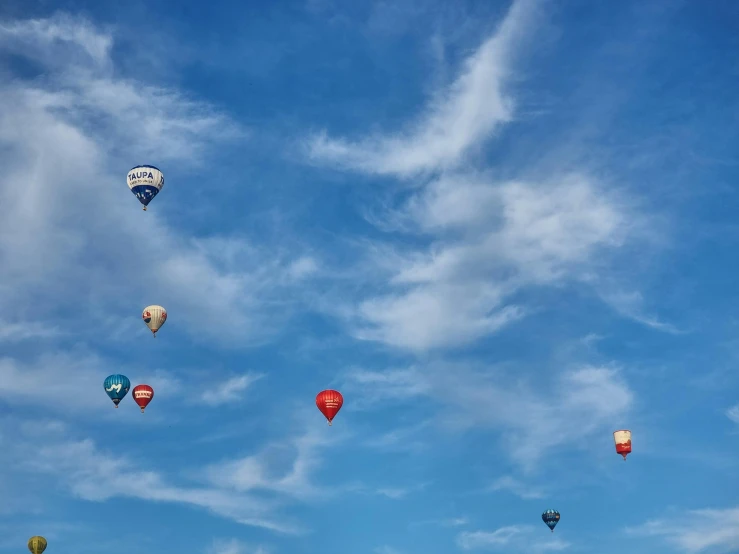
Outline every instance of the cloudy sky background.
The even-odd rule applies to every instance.
[[[301,0],[275,3],[183,0],[174,11],[167,3],[9,0],[0,9],[0,491],[0,552],[18,552],[34,533],[48,537],[50,552],[123,552],[431,554],[482,552],[718,553],[739,551],[739,299],[737,287],[739,140],[739,6],[733,2],[629,1],[612,6],[580,0],[462,2]],[[157,395],[143,417],[129,396],[116,411],[100,386],[107,375],[119,372],[154,387]],[[127,170],[137,164],[154,164],[165,173],[166,186],[145,213],[124,183]],[[346,404],[330,429],[314,406],[315,393],[330,386],[343,391]],[[169,320],[155,341],[139,318],[144,305],[165,305]],[[614,452],[612,431],[624,427],[634,432],[634,452],[625,464]],[[539,517],[549,507],[560,511],[563,519],[552,535]]]

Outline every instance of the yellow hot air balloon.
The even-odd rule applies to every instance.
[[[31,554],[42,554],[47,547],[47,542],[45,538],[41,536],[34,536],[29,539],[28,544],[28,548]]]

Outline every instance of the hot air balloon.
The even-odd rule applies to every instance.
[[[618,430],[613,433],[614,437],[615,445],[617,453],[622,455],[624,460],[625,461],[628,454],[632,452],[631,431],[629,430]]]
[[[28,548],[31,554],[42,554],[47,547],[47,542],[45,538],[41,536],[32,536],[28,541]]]
[[[115,374],[107,377],[104,382],[104,389],[117,408],[120,401],[125,397],[129,390],[131,385],[130,381],[125,375]]]
[[[162,173],[158,168],[148,165],[142,165],[132,168],[127,175],[127,181],[129,188],[138,199],[143,206],[143,210],[146,211],[148,205],[151,201],[161,190],[164,184],[164,178]]]
[[[542,519],[544,522],[551,530],[553,532],[555,527],[560,519],[560,513],[555,510],[550,509],[545,511],[542,515]]]
[[[329,425],[332,425],[332,421],[343,405],[343,397],[337,390],[324,390],[316,395],[316,405],[321,412],[326,418]]]
[[[167,320],[167,312],[162,306],[156,305],[150,305],[145,308],[142,313],[142,317],[145,323],[155,336],[156,338],[156,333]]]
[[[154,391],[152,387],[148,385],[142,384],[135,387],[132,392],[134,401],[138,404],[140,408],[142,413],[144,413],[145,409],[150,402],[154,396]]]

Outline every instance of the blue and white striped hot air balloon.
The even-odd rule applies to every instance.
[[[143,206],[143,210],[147,210],[147,206],[151,201],[161,190],[164,184],[164,177],[162,172],[156,167],[149,165],[141,165],[133,168],[128,172],[127,177],[128,187],[137,198]]]
[[[126,376],[119,374],[115,374],[107,377],[104,382],[103,386],[107,394],[111,399],[117,408],[120,401],[126,396],[130,389],[131,385],[130,381]]]

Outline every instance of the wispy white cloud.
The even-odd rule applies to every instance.
[[[342,487],[342,489],[349,492],[375,496],[380,496],[395,500],[399,500],[405,498],[411,494],[425,489],[430,483],[420,483],[415,485],[401,486],[384,486],[378,487],[359,482],[355,482]]]
[[[732,421],[738,424],[739,424],[739,404],[736,405],[726,410],[726,416]]]
[[[241,458],[219,462],[208,466],[205,470],[205,475],[208,482],[222,489],[243,492],[255,490],[270,491],[301,499],[316,499],[325,496],[331,492],[320,488],[311,481],[311,474],[320,467],[322,458],[320,454],[327,446],[337,441],[337,437],[331,437],[312,429],[305,434],[289,442],[272,443],[258,453]]]
[[[469,524],[469,519],[466,517],[452,517],[454,518],[439,519],[435,519],[416,522],[411,523],[410,526],[431,525],[438,525],[444,527],[461,527]]]
[[[317,262],[313,257],[304,256],[297,259],[288,266],[286,271],[289,277],[298,280],[314,274],[318,271],[319,267]]]
[[[110,61],[110,53],[113,43],[112,36],[101,32],[87,21],[64,14],[60,14],[50,19],[37,19],[21,21],[8,21],[0,23],[0,46],[17,51],[23,51],[24,55],[43,61],[60,61],[66,65],[71,62],[84,63],[77,55],[70,60],[70,56],[84,52],[97,66],[106,66]]]
[[[476,426],[502,431],[508,454],[526,470],[531,470],[546,451],[561,445],[568,439],[559,430],[576,426],[584,436],[613,426],[631,407],[634,394],[616,369],[588,366],[562,372],[553,383],[546,385],[546,393],[540,393],[523,381],[511,382],[498,372],[473,371],[458,364],[432,364],[420,369],[379,372],[372,378],[372,372],[361,371],[359,379],[353,379],[357,372],[349,372],[344,388],[358,398],[381,399],[398,401],[429,397],[454,409],[446,410],[442,422],[444,426],[457,429]]]
[[[273,500],[267,500],[216,488],[188,487],[172,485],[162,473],[139,468],[124,457],[113,456],[99,450],[92,440],[87,439],[42,447],[33,462],[28,464],[28,469],[52,473],[68,485],[74,495],[85,500],[101,502],[116,497],[125,497],[148,501],[187,504],[205,509],[243,524],[262,527],[284,533],[296,533],[300,529],[274,516],[278,504]],[[118,480],[111,484],[110,475],[116,475]],[[138,483],[132,488],[129,483]]]
[[[102,373],[100,368],[104,366],[99,357],[89,353],[69,352],[71,353],[42,354],[35,362],[23,363],[8,357],[0,359],[0,398],[12,405],[42,405],[71,414],[99,410],[109,407],[109,401],[103,390],[102,383],[107,374]],[[80,391],[99,391],[100,395],[86,395],[84,402],[80,402]],[[49,391],[53,389],[54,393],[52,402]]]
[[[421,351],[433,348],[435,349],[464,344],[496,331],[507,324],[520,318],[524,312],[518,306],[508,306],[496,311],[501,303],[501,293],[493,286],[486,286],[476,289],[443,285],[432,287],[418,287],[406,294],[388,295],[363,301],[359,307],[359,318],[367,324],[352,331],[358,339],[382,342],[394,346]]]
[[[414,492],[422,491],[427,487],[429,483],[421,483],[413,486],[395,487],[383,487],[376,489],[375,493],[382,496],[393,499],[402,499]]]
[[[45,69],[44,80],[4,79],[0,91],[4,99],[0,107],[0,163],[5,167],[0,182],[0,258],[3,262],[4,281],[0,289],[0,307],[7,313],[33,313],[35,319],[67,313],[66,327],[83,319],[87,327],[114,334],[114,318],[133,317],[128,299],[140,297],[140,283],[146,282],[155,302],[170,309],[170,327],[176,322],[198,339],[244,345],[265,340],[290,314],[303,278],[310,276],[318,265],[314,259],[266,244],[253,245],[243,237],[184,238],[153,212],[144,215],[122,181],[126,170],[143,159],[193,170],[212,147],[244,134],[230,118],[209,104],[187,97],[181,91],[121,76],[110,53],[114,35],[81,19],[59,15],[49,19],[0,24],[0,50],[36,59]],[[11,324],[33,329],[33,322],[15,321]],[[7,331],[15,337],[22,333],[15,328]]]
[[[517,1],[497,30],[468,60],[451,89],[440,91],[421,119],[407,132],[366,137],[355,142],[315,136],[311,143],[312,160],[368,173],[407,177],[426,172],[435,175],[430,181],[414,182],[415,191],[398,210],[383,205],[377,214],[367,207],[368,219],[383,230],[411,234],[413,247],[391,249],[372,245],[368,252],[376,271],[367,273],[371,292],[340,312],[331,306],[335,313],[347,320],[354,337],[374,341],[417,352],[464,346],[517,321],[534,311],[518,295],[525,287],[574,285],[591,287],[622,314],[660,331],[677,332],[673,326],[636,308],[635,298],[615,300],[610,283],[606,290],[603,278],[627,251],[625,245],[639,242],[642,256],[654,234],[649,221],[632,198],[592,172],[572,166],[540,173],[531,168],[507,167],[489,171],[475,171],[464,155],[514,118],[512,92],[506,90],[511,75],[510,62],[535,19],[536,2]]]
[[[354,409],[366,409],[377,403],[385,403],[392,400],[402,400],[416,397],[427,394],[432,390],[430,386],[416,368],[410,368],[383,372],[369,371],[361,369],[350,370],[345,376],[346,382],[344,386],[345,390],[359,392],[357,401],[353,405]]]
[[[481,531],[467,532],[460,533],[457,538],[457,544],[462,548],[466,550],[484,547],[507,545],[513,538],[522,534],[527,529],[520,526],[506,526],[498,529],[492,532]]]
[[[501,124],[510,121],[513,115],[513,100],[505,91],[511,72],[510,61],[515,51],[514,47],[526,34],[536,4],[528,0],[516,0],[494,34],[484,42],[468,60],[459,76],[447,89],[439,93],[415,123],[406,130],[395,135],[370,137],[356,142],[329,138],[325,133],[311,138],[308,144],[309,156],[314,160],[371,173],[406,176],[421,172],[454,167],[472,147],[491,135]]]
[[[390,451],[418,451],[430,446],[421,438],[420,434],[427,429],[432,422],[429,419],[416,424],[404,427],[397,428],[373,437],[368,438],[363,444],[371,448]],[[359,409],[369,407],[373,402],[372,400],[366,404],[361,398],[359,404]]]
[[[374,549],[375,554],[404,554],[399,550],[393,547],[387,545],[383,545]]]
[[[206,550],[206,554],[269,554],[269,552],[264,546],[258,546],[254,547],[236,539],[222,540],[215,540]]]
[[[33,338],[49,338],[59,336],[63,334],[62,330],[56,326],[48,326],[42,323],[27,322],[23,323],[13,323],[0,320],[0,342],[17,342],[27,340]]]
[[[409,490],[405,488],[381,488],[376,491],[378,495],[385,496],[392,499],[399,499],[404,497],[408,494]]]
[[[49,439],[49,422],[26,424],[18,428],[16,446],[8,452],[9,459],[20,458],[39,437],[46,437],[41,447],[34,447],[35,456],[32,461],[22,465],[25,473],[50,475],[68,488],[75,497],[94,502],[103,502],[115,497],[124,497],[153,502],[185,504],[203,509],[245,525],[261,527],[280,533],[297,534],[305,532],[305,528],[283,513],[285,505],[320,498],[321,490],[312,480],[312,474],[321,466],[320,447],[326,443],[310,433],[271,443],[253,456],[232,462],[224,462],[190,472],[190,477],[186,482],[170,469],[166,471],[143,467],[124,455],[110,453],[102,449],[90,438],[76,439],[62,423],[54,426],[53,438]]]
[[[508,428],[504,435],[512,457],[529,469],[546,451],[562,445],[567,439],[560,431],[573,426],[577,426],[584,437],[610,427],[627,413],[632,404],[633,394],[629,387],[616,370],[587,366],[562,373],[547,394],[540,395],[519,386],[510,388],[497,385],[494,381],[472,376],[454,391],[447,383],[446,389],[452,392],[453,401],[460,410],[459,425],[503,426]]]
[[[140,368],[127,366],[102,357],[87,349],[78,348],[71,351],[52,351],[24,361],[10,357],[0,358],[0,398],[9,405],[22,406],[26,405],[43,406],[50,410],[70,416],[88,416],[92,412],[98,417],[113,417],[112,404],[103,391],[102,382],[109,373],[119,372],[128,376],[134,385],[144,383],[153,387],[155,391],[167,391],[169,398],[176,397],[178,403],[183,402],[189,404],[205,403],[214,406],[238,400],[251,384],[263,376],[256,374],[249,374],[229,379],[216,386],[212,385],[213,372],[186,370],[191,386],[186,386],[179,375],[171,371],[153,368],[142,372]],[[93,394],[83,395],[84,401],[80,400],[80,391],[93,391]],[[158,404],[166,401],[167,396],[160,396],[154,401]],[[55,392],[53,402],[50,401],[49,390],[52,386]],[[156,421],[155,411],[149,419],[150,423]]]
[[[177,395],[177,398],[189,403],[195,401],[195,395],[194,391],[188,389],[185,382],[174,372],[162,369],[154,369],[145,371],[141,373],[132,373],[132,385],[143,383],[151,386],[155,391],[160,390],[166,390],[169,396],[173,396]],[[203,379],[203,377],[194,376],[193,383]]]
[[[653,536],[662,537],[667,542],[686,552],[693,554],[713,549],[717,552],[733,552],[739,549],[739,507],[722,509],[706,509],[681,512],[679,517],[667,518],[652,520],[638,527],[628,528],[627,533],[637,536]]]
[[[604,337],[595,333],[589,333],[580,339],[580,342],[584,345],[589,347],[598,342],[603,340]]]
[[[538,552],[561,551],[570,547],[572,544],[558,537],[553,536],[546,540],[535,538],[536,529],[531,526],[516,525],[502,527],[494,531],[472,531],[460,533],[457,537],[457,545],[464,550],[494,550]]]
[[[399,550],[393,547],[387,545],[383,545],[374,549],[375,554],[401,554],[403,553]]]
[[[672,334],[684,334],[686,331],[679,329],[672,324],[665,322],[654,316],[648,314],[644,308],[644,297],[640,292],[636,291],[627,292],[619,290],[613,290],[606,287],[600,290],[600,295],[602,299],[618,313],[623,316],[656,330]]]
[[[79,18],[57,16],[52,19],[16,22],[0,26],[0,48],[25,56],[33,56],[48,69],[44,80],[9,79],[0,88],[4,101],[0,107],[0,141],[4,146],[0,159],[5,168],[0,183],[0,256],[4,264],[5,279],[0,291],[0,304],[6,312],[31,313],[37,318],[63,311],[81,318],[101,332],[115,332],[111,315],[124,312],[122,299],[140,297],[137,283],[147,282],[151,291],[159,291],[151,301],[167,306],[173,319],[204,339],[244,345],[264,340],[288,317],[302,281],[316,271],[317,260],[264,245],[255,246],[243,237],[213,237],[185,240],[160,217],[140,213],[134,197],[128,193],[120,175],[143,158],[190,168],[214,145],[241,135],[241,131],[228,117],[206,103],[190,99],[176,90],[119,76],[109,50],[114,36]],[[31,322],[17,321],[6,328],[8,338],[43,332]],[[122,150],[130,157],[120,160]],[[142,225],[147,227],[142,241]]]
[[[207,389],[202,392],[201,398],[204,403],[213,406],[218,406],[239,401],[247,390],[253,384],[265,376],[262,374],[247,374],[239,376],[231,377],[225,381]]]
[[[47,89],[26,87],[27,98],[66,120],[94,135],[97,143],[114,148],[122,142],[126,143],[131,155],[146,156],[156,155],[159,160],[174,160],[189,164],[199,158],[204,146],[217,137],[221,139],[243,136],[243,132],[230,119],[207,104],[189,99],[175,90],[116,76],[111,50],[115,40],[111,30],[101,30],[85,19],[58,14],[52,18],[14,22],[0,26],[0,47],[35,59],[49,69]]]
[[[488,175],[443,176],[412,196],[403,207],[390,215],[391,220],[409,232],[434,237],[428,249],[401,254],[388,272],[392,291],[361,301],[355,315],[360,324],[355,331],[356,336],[414,350],[424,350],[465,345],[522,317],[531,309],[511,303],[508,299],[525,287],[572,283],[587,283],[603,266],[613,251],[623,245],[637,225],[627,201],[605,191],[601,184],[584,175],[570,175],[559,180],[545,183],[496,182]]]
[[[500,181],[491,172],[469,172],[462,174],[444,174],[407,196],[398,208],[383,207],[383,216],[374,215],[372,222],[387,230],[411,235],[413,247],[374,241],[357,244],[367,256],[350,282],[363,282],[369,293],[325,302],[324,310],[344,320],[355,338],[380,342],[398,348],[419,352],[464,346],[536,312],[537,306],[529,305],[525,293],[536,287],[587,287],[605,299],[613,286],[609,273],[630,254],[624,247],[633,243],[648,249],[651,238],[647,216],[638,210],[633,200],[586,173],[573,173],[532,181]],[[651,327],[672,332],[671,326],[652,317]],[[647,323],[646,317],[632,309],[626,316]]]
[[[537,499],[542,498],[545,496],[543,492],[535,488],[529,487],[524,483],[510,476],[504,476],[495,481],[491,486],[489,490],[496,491],[509,491],[518,496],[524,499]]]

